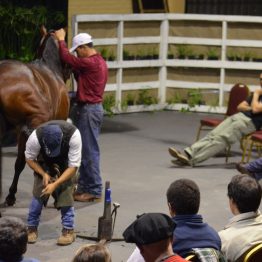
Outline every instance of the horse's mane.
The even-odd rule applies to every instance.
[[[64,79],[63,70],[63,66],[59,56],[59,51],[58,46],[55,39],[54,38],[49,32],[39,48],[37,55],[37,59],[32,62],[32,64],[37,64],[41,66],[43,64],[47,66],[51,71],[63,79]]]

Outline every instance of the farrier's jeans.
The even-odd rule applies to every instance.
[[[37,199],[38,198],[33,197],[29,208],[29,212],[27,222],[29,227],[30,226],[38,227],[40,221],[40,217],[43,206],[43,203]],[[67,207],[61,207],[61,217],[63,228],[69,229],[73,229],[74,227],[74,218],[75,214],[74,211],[74,207],[70,206],[65,206]]]
[[[102,193],[102,180],[100,174],[100,153],[98,141],[99,136],[103,119],[103,107],[101,103],[95,104],[89,104],[79,105],[77,114],[78,116],[77,122],[76,124],[81,134],[82,142],[82,160],[81,165],[79,170],[80,174],[78,180],[77,193],[88,193],[98,197],[100,197]]]

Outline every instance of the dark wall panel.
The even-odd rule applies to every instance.
[[[261,16],[262,14],[262,1],[260,0],[224,0],[186,0],[186,13],[201,14],[210,14],[233,15],[242,15]]]

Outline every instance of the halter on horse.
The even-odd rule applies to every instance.
[[[9,193],[6,199],[6,205],[14,205],[16,200],[15,195],[17,191],[17,186],[19,177],[25,166],[25,158],[24,154],[26,141],[32,130],[41,124],[49,120],[60,119],[66,120],[69,112],[69,102],[68,91],[64,82],[69,76],[68,71],[60,61],[57,42],[51,34],[46,32],[46,30],[42,30],[43,35],[38,53],[38,59],[28,64],[17,61],[9,60],[0,61],[0,145],[1,147],[3,135],[11,129],[16,128],[18,147],[18,152],[15,164],[15,171],[13,181],[9,189]]]

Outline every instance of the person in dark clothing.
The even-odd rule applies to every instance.
[[[27,247],[27,242],[28,238],[27,233],[27,226],[20,218],[7,216],[0,218],[0,262],[39,262],[39,260],[32,258],[25,258],[22,256],[26,253]]]
[[[221,241],[217,232],[206,223],[203,222],[202,216],[198,214],[200,203],[200,189],[194,181],[187,179],[179,179],[170,184],[166,194],[170,214],[176,226],[173,237],[173,251],[183,257],[185,257],[191,252],[193,248],[211,248],[220,251],[221,247]],[[138,249],[136,249],[129,258],[127,262],[142,262],[142,259]]]
[[[108,76],[108,69],[106,63],[101,55],[97,52],[93,46],[93,41],[91,36],[86,33],[81,33],[73,37],[73,45],[70,50],[66,47],[65,38],[66,33],[63,28],[55,32],[55,35],[58,40],[60,56],[61,60],[72,68],[77,84],[76,100],[77,104],[76,115],[77,115],[76,124],[81,134],[83,146],[82,149],[82,159],[80,169],[80,174],[76,191],[74,197],[76,201],[86,202],[93,201],[100,201],[102,192],[102,179],[100,173],[100,153],[98,141],[103,118],[103,111],[102,100]],[[71,52],[76,52],[77,57],[70,53]]]
[[[57,209],[60,209],[63,228],[62,233],[57,242],[58,245],[69,245],[75,240],[74,225],[74,212],[73,201],[74,178],[81,161],[81,136],[79,130],[73,125],[65,121],[59,120],[52,120],[41,125],[30,135],[26,144],[25,156],[27,164],[34,172],[34,180],[33,197],[29,208],[28,223],[28,243],[36,243],[38,235],[37,229],[39,224],[41,212],[44,205],[46,205],[49,196],[52,195],[55,199],[55,205]]]
[[[249,175],[250,176],[256,179],[256,180],[260,180],[262,177],[262,159],[261,157],[259,158],[254,160],[250,162],[245,164],[243,163],[238,163],[236,164],[236,168],[240,173]]]
[[[176,229],[174,233],[173,250],[179,254],[184,257],[192,248],[213,248],[217,250],[221,250],[221,241],[219,236],[217,232],[211,227],[206,223],[203,222],[202,216],[198,213],[200,205],[200,192],[199,188],[195,182],[191,180],[187,179],[180,179],[173,182],[169,187],[167,191],[167,199],[170,213],[174,221],[177,225]]]

